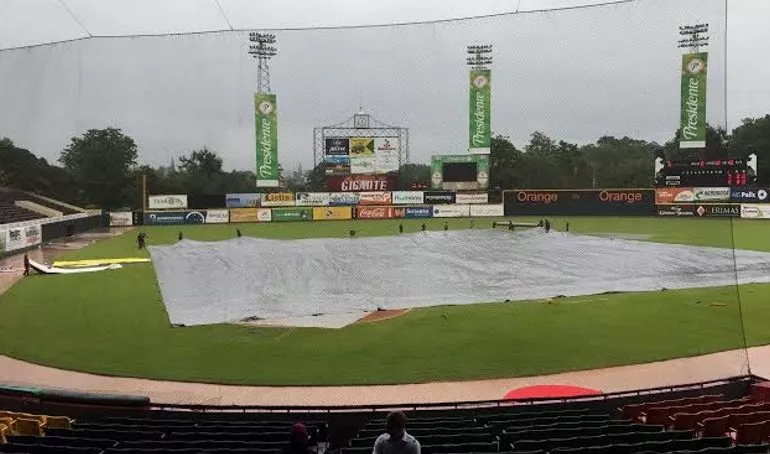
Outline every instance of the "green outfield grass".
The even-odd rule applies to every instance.
[[[375,384],[522,376],[654,361],[737,348],[743,345],[738,303],[740,295],[748,343],[752,345],[770,344],[770,285],[765,284],[675,291],[616,294],[557,299],[549,303],[498,303],[418,309],[395,319],[339,329],[254,328],[226,324],[183,328],[170,327],[151,265],[142,263],[114,272],[59,276],[34,276],[24,280],[0,297],[0,352],[14,357],[63,368],[105,374],[176,380],[247,384]],[[555,228],[562,230],[567,220],[573,232],[642,236],[651,241],[726,247],[770,251],[766,224],[755,221],[635,218],[551,218]],[[246,235],[276,238],[345,237],[352,227],[359,236],[396,234],[399,221],[342,221],[322,223],[246,224],[147,228],[149,244],[173,243],[181,229],[189,239],[218,240],[233,237],[236,226]],[[137,256],[134,232],[67,255],[68,259]],[[418,231],[423,220],[403,221],[407,231]],[[469,227],[469,220],[448,220],[451,229]],[[443,229],[444,220],[426,221],[430,229]],[[489,228],[491,220],[476,219],[474,228]]]

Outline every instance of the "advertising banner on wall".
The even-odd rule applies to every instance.
[[[770,204],[741,204],[741,210],[740,217],[746,219],[759,219],[766,220],[770,219]]]
[[[261,93],[255,93],[254,97],[255,113],[256,145],[256,187],[279,187],[278,153],[277,106],[275,94]]]
[[[741,212],[740,205],[736,204],[705,204],[696,206],[695,213],[700,217],[740,217]]]
[[[398,179],[396,174],[390,174],[384,175],[361,175],[331,176],[327,177],[327,190],[334,192],[348,192],[371,191],[388,191],[397,188]]]
[[[42,232],[40,223],[34,225],[26,226],[24,229],[25,243],[25,247],[30,247],[35,246],[41,243],[42,239]]]
[[[674,205],[661,205],[657,206],[656,212],[657,216],[668,217],[692,217],[696,215],[695,210],[695,205],[679,204]]]
[[[354,207],[353,210],[354,217],[357,219],[388,219],[405,216],[405,209],[390,206],[386,207]]]
[[[203,224],[205,221],[206,211],[202,211],[191,211],[190,212],[182,211],[152,212],[144,212],[144,225],[170,225],[193,224]]]
[[[362,157],[369,156],[373,157],[375,153],[374,150],[374,139],[369,137],[351,137],[349,140],[349,155],[352,157]]]
[[[456,203],[456,195],[454,192],[444,191],[427,191],[423,193],[424,197],[424,203],[429,204],[452,204]]]
[[[359,193],[355,192],[337,192],[333,193],[330,193],[329,206],[351,206],[358,205],[360,201]]]
[[[261,206],[264,207],[278,207],[295,206],[295,197],[294,193],[267,193],[262,195]]]
[[[395,205],[418,205],[424,203],[423,192],[421,191],[393,191],[392,194],[392,203]]]
[[[392,192],[361,192],[359,195],[359,205],[376,205],[380,206],[385,205],[392,205]]]
[[[216,209],[214,210],[206,210],[205,224],[224,224],[229,223],[229,211],[226,209]]]
[[[352,219],[352,207],[317,207],[312,209],[312,221],[323,220],[348,220]]]
[[[328,206],[330,201],[330,194],[325,192],[321,193],[321,192],[301,192],[296,194],[296,206]]]
[[[234,193],[230,194],[226,194],[226,208],[239,208],[258,207],[260,203],[261,199],[261,193]]]
[[[680,187],[671,187],[667,188],[659,188],[655,190],[655,204],[662,204],[690,203],[695,201],[694,188]]]
[[[148,209],[152,210],[156,210],[177,209],[175,210],[186,209],[188,206],[188,197],[184,194],[178,194],[174,195],[154,195],[148,196]]]
[[[272,209],[266,208],[261,208],[256,210],[257,218],[257,222],[271,222],[272,220]]]
[[[336,137],[332,138],[325,138],[325,146],[324,150],[326,155],[349,156],[349,139],[341,137]]]
[[[325,175],[346,175],[351,173],[350,156],[334,155],[326,155],[325,158]]]
[[[276,209],[272,209],[272,222],[301,221],[308,221],[312,220],[312,208],[278,208]]]
[[[504,204],[498,204],[496,205],[470,205],[470,217],[504,217]]]
[[[25,229],[21,227],[16,227],[5,230],[6,237],[5,246],[5,251],[8,252],[18,250],[24,248],[26,243],[25,233]]]
[[[244,223],[257,222],[258,220],[257,216],[258,208],[234,208],[229,210],[229,222],[234,223]],[[269,212],[271,210],[267,209],[265,210]]]
[[[466,217],[470,216],[470,205],[460,205],[454,204],[452,205],[437,205],[433,207],[433,217],[438,218],[461,217]]]
[[[133,226],[133,212],[109,212],[110,220],[110,227],[118,227]]]
[[[376,156],[350,156],[350,174],[374,174],[375,172]]]
[[[705,203],[712,202],[729,202],[730,200],[731,192],[729,187],[713,187],[701,188],[697,187],[693,189],[693,197],[695,202]]]
[[[456,193],[456,203],[461,204],[485,204],[489,203],[489,194],[485,192],[483,193]]]
[[[388,137],[384,138],[374,138],[375,160],[375,173],[385,173],[399,170],[399,156],[400,152],[399,147],[399,141],[398,137]]]
[[[651,189],[597,189],[595,190],[523,190],[505,191],[505,216],[518,215],[652,215],[656,214],[655,191]]]
[[[741,203],[763,203],[770,202],[769,193],[770,195],[770,189],[766,188],[731,188],[731,201]]]
[[[706,108],[707,86],[708,54],[706,52],[686,54],[682,56],[681,79],[681,129],[680,148],[684,149],[695,148],[706,148]]]
[[[433,206],[419,206],[417,207],[406,207],[404,213],[404,217],[409,218],[429,218],[433,217]]]
[[[491,108],[491,71],[487,69],[483,70],[472,70],[470,73],[469,126],[469,152],[473,154],[490,154]]]

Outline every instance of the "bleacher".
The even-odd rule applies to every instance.
[[[79,212],[66,205],[60,204],[27,192],[4,187],[0,189],[0,224],[20,222],[46,218],[47,216],[21,207],[16,204],[17,201],[27,201],[60,212],[64,215],[75,214]]]
[[[474,411],[450,410],[408,413],[407,432],[419,440],[423,454],[519,453],[524,454],[595,454],[690,453],[707,454],[730,453],[767,453],[770,440],[770,404],[746,398],[730,398],[716,393],[673,400],[655,400],[623,406],[613,411],[577,402],[554,409],[540,405],[504,407]],[[291,425],[300,421],[308,427],[309,443],[318,453],[370,454],[375,441],[385,428],[385,413],[359,415],[352,431],[340,442],[329,443],[334,424],[339,422],[334,415],[176,411],[149,410],[127,416],[107,414],[80,416],[75,419],[23,413],[0,412],[0,453],[59,454],[151,453],[279,454],[287,444]]]

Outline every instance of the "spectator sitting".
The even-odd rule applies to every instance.
[[[405,431],[406,423],[406,417],[403,412],[395,411],[387,415],[387,432],[379,436],[375,442],[373,450],[373,454],[420,454],[421,450],[419,442]]]
[[[289,444],[283,451],[283,454],[315,454],[315,452],[309,448],[309,437],[307,429],[305,425],[301,423],[296,423],[291,428]]]

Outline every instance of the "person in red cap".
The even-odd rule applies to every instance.
[[[297,423],[292,426],[290,436],[289,445],[283,450],[283,454],[317,454],[309,448],[309,437],[307,429],[305,425],[301,423]]]

